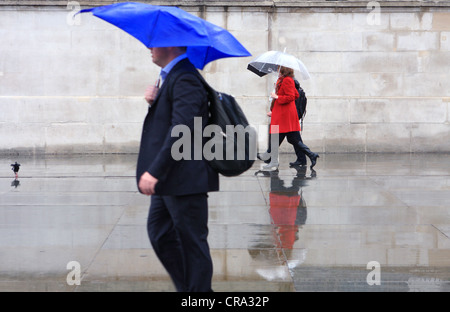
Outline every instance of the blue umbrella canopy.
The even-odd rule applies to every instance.
[[[85,13],[90,12],[95,16],[108,22],[123,30],[143,43],[147,48],[158,47],[187,46],[188,59],[199,69],[203,69],[205,65],[212,61],[222,58],[252,56],[239,41],[229,32],[225,29],[206,21],[179,8],[175,7],[151,5],[142,3],[132,2],[125,2],[82,10],[78,13]]]

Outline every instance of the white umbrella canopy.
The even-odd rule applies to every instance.
[[[301,60],[290,54],[284,52],[278,51],[267,51],[259,56],[249,63],[247,69],[255,73],[261,77],[269,73],[278,72],[280,66],[288,67],[298,72],[301,79],[306,80],[310,78],[310,75],[306,67]]]

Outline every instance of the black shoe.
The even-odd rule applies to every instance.
[[[298,161],[292,162],[290,162],[289,165],[292,166],[297,166],[302,167],[308,165],[305,163],[303,163],[297,160]]]
[[[311,162],[310,169],[312,170],[313,168],[316,164],[316,162],[319,157],[319,155],[317,154],[315,154],[310,158]]]

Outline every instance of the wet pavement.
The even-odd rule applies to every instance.
[[[314,170],[289,168],[288,163],[296,158],[291,154],[281,154],[279,171],[265,172],[259,170],[263,163],[258,160],[250,170],[239,177],[221,178],[220,192],[210,193],[209,239],[214,266],[213,287],[215,291],[245,292],[358,291],[423,291],[450,292],[450,154],[322,154]],[[79,155],[75,156],[0,156],[0,291],[174,291],[166,273],[153,253],[146,232],[146,220],[150,198],[137,193],[134,175],[136,155]],[[17,181],[10,166],[16,161],[21,164]]]

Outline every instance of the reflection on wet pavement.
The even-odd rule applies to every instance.
[[[214,265],[213,289],[220,291],[450,291],[450,156],[445,154],[323,154],[313,172],[308,168],[288,168],[291,154],[281,154],[280,169],[274,172],[261,171],[262,162],[256,161],[253,168],[239,177],[221,177],[221,192],[210,193],[209,239]],[[134,175],[136,155],[79,155],[75,156],[0,156],[0,219],[0,291],[174,291],[171,283],[151,248],[145,229],[149,198],[137,193]],[[19,178],[15,178],[9,166],[17,160],[21,165]],[[79,264],[79,272],[70,264],[72,260]],[[74,282],[79,277],[79,286]]]

